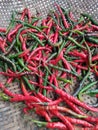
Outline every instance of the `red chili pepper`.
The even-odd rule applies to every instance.
[[[22,12],[20,20],[24,21],[25,15],[26,17],[27,11],[28,9],[26,7]]]
[[[19,56],[20,57],[24,57],[29,54],[30,50],[31,49],[26,49],[26,50],[22,52]]]
[[[12,102],[16,102],[25,101],[30,101],[37,102],[41,102],[41,100],[34,96],[15,96],[9,100]]]
[[[98,44],[94,44],[90,43],[87,42],[87,44],[91,47],[98,47]]]
[[[48,106],[57,105],[63,101],[61,98],[59,98],[54,101],[48,102]]]
[[[46,111],[36,111],[37,114],[44,117],[46,120],[46,121],[51,122],[51,119]]]
[[[30,80],[29,81],[30,83],[35,85],[41,88],[41,89],[52,90],[54,90],[49,86],[44,86],[41,84],[34,82]]]
[[[69,70],[71,70],[70,65],[67,60],[63,57],[62,56],[62,60],[64,64],[64,67],[68,69]]]
[[[5,34],[6,30],[6,29],[1,27],[0,28],[0,32],[4,32]]]
[[[50,19],[49,24],[45,25],[49,27],[48,28],[46,32],[46,33],[48,36],[53,25],[53,23],[52,19]]]
[[[86,121],[79,119],[71,118],[67,116],[65,116],[67,120],[68,119],[71,123],[76,124],[78,124],[84,126],[84,127],[88,127],[92,128],[94,126]]]
[[[54,38],[53,43],[56,43],[58,40],[59,33],[57,29],[54,35]]]
[[[12,39],[13,35],[23,26],[21,24],[17,24],[19,25],[16,25],[14,29],[8,33],[7,37],[9,42],[12,42],[13,38]]]
[[[95,32],[95,30],[98,31],[98,26],[91,24],[90,25],[94,30]]]
[[[38,94],[37,92],[37,96],[45,102],[51,102],[52,100],[46,97],[39,92]]]
[[[97,99],[98,98],[98,94],[96,94]]]
[[[98,59],[98,54],[96,54],[96,55],[92,57],[92,61],[97,61]]]
[[[81,27],[79,25],[78,31],[82,31],[86,29],[88,29],[88,25],[87,24]],[[75,30],[74,29],[74,31],[75,31]]]
[[[69,26],[70,25],[66,22],[68,21],[66,20],[64,15],[59,5],[57,4],[55,4],[57,7],[62,17],[62,19],[64,23],[65,28],[68,28]]]
[[[53,114],[57,116],[61,121],[62,119],[62,121],[66,126],[68,130],[74,130],[73,126],[72,125],[66,118],[67,117],[65,117],[60,113],[57,111],[52,111]]]
[[[17,97],[22,98],[23,95],[19,94],[17,94],[13,93],[6,88],[2,83],[0,83],[0,87],[4,92],[5,94],[11,97],[15,97],[19,98]]]
[[[7,81],[6,84],[10,84],[13,80],[13,77],[10,77],[10,79],[9,77]]]
[[[69,54],[73,56],[80,57],[82,58],[85,59],[87,58],[87,55],[82,52],[83,53],[76,51],[78,50],[75,50],[68,53]]]
[[[64,100],[66,101],[68,99],[70,101],[71,101],[76,104],[88,110],[95,111],[93,112],[98,112],[98,109],[97,108],[93,108],[84,103],[80,101],[74,97],[68,94],[62,90],[58,88],[57,89],[56,87],[55,92],[60,95],[63,99]]]
[[[51,52],[52,51],[48,48],[44,47],[39,47],[33,51],[32,52],[28,57],[27,62],[29,62],[32,56],[39,51],[43,50],[47,50]]]
[[[26,66],[33,72],[37,72],[37,68],[35,67],[33,67],[29,65]]]
[[[6,39],[2,39],[0,36],[0,48],[4,53],[6,51],[5,48],[7,44],[6,43]]]
[[[28,22],[31,23],[32,19],[31,13],[29,9],[27,9],[27,10]]]
[[[67,130],[67,128],[63,123],[59,122],[48,122],[46,126],[48,128],[53,129],[57,128],[59,130]]]
[[[85,70],[89,70],[88,69],[86,66],[82,66],[74,62],[70,62],[74,67]]]
[[[50,61],[51,63],[55,65],[56,64],[60,61],[63,56],[63,51],[61,51],[59,55],[56,55],[58,56],[54,59]]]

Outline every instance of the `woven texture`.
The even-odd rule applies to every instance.
[[[51,10],[54,9],[55,9],[54,4],[55,2],[59,4],[61,6],[67,9],[71,9],[75,15],[76,18],[78,18],[79,14],[83,12],[86,12],[90,14],[96,19],[98,19],[98,0],[0,0],[0,26],[5,27],[7,27],[8,26],[12,11],[22,11],[25,7],[29,8],[32,13],[32,14],[36,15],[36,12],[39,12],[43,18],[44,17],[45,17],[51,8]],[[37,130],[39,129],[30,122],[28,123],[23,119],[21,109],[21,104],[12,104],[5,102],[0,101],[0,130]],[[15,92],[19,92],[18,84],[12,84],[12,86],[10,86],[10,89]],[[85,101],[88,103],[92,103],[96,102],[96,99],[94,98],[88,100],[89,97],[85,97]],[[0,77],[0,81],[4,81],[5,79],[4,77]],[[92,80],[94,80],[94,78],[92,75]],[[33,116],[33,117],[34,118],[36,115]]]

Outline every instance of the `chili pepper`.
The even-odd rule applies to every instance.
[[[46,71],[45,80],[49,79],[48,78],[49,73],[46,68]],[[43,84],[43,86],[47,86],[47,82],[45,81]],[[46,89],[44,89],[43,92],[46,97]]]
[[[15,45],[16,41],[16,39],[14,39],[11,45],[5,53],[2,54],[4,55],[8,55],[11,51],[12,50],[14,45]]]
[[[98,60],[98,55],[96,55],[92,57],[92,61],[94,61]]]
[[[51,99],[50,99],[43,95],[39,92],[38,94],[37,92],[37,96],[41,99],[46,102],[51,102]]]
[[[89,90],[84,93],[87,94],[91,96],[96,95],[97,98],[97,95],[95,94],[98,94],[98,89],[94,89],[96,90]]]
[[[68,53],[69,54],[73,56],[77,56],[78,58],[78,56],[84,59],[88,58],[87,57],[86,54],[82,53],[84,52],[79,52],[76,50],[74,50]]]
[[[82,66],[73,62],[70,62],[74,67],[85,70],[88,70],[88,68],[84,66]]]
[[[98,31],[98,26],[91,24],[90,25],[93,29]]]
[[[53,22],[51,18],[48,25],[48,28],[46,32],[46,33],[48,36],[53,25]]]
[[[33,96],[16,96],[18,97],[15,96],[9,100],[12,102],[16,102],[25,101],[30,101],[39,102],[40,103],[41,102],[37,97]]]
[[[65,78],[58,77],[57,79],[66,83],[68,83],[72,84],[72,81],[70,80],[65,79]]]
[[[96,20],[92,18],[92,16],[88,14],[84,13],[80,14],[84,17],[87,17],[92,23],[93,24],[98,26],[98,24]]]
[[[29,9],[27,9],[27,11],[28,21],[30,24],[32,20],[31,17],[31,13]]]
[[[13,67],[14,71],[16,71],[16,67],[14,63],[9,59],[3,55],[0,55],[0,59],[8,63]]]
[[[87,90],[93,86],[97,83],[98,83],[97,81],[93,82],[83,87],[83,90],[82,88],[78,95],[79,99],[81,99],[81,94],[85,92]]]
[[[21,18],[20,19],[24,21],[25,16],[27,13],[27,8],[26,8],[22,11],[21,16]]]
[[[0,39],[1,40],[0,43],[0,48],[5,54],[6,49],[5,51],[6,43],[6,39],[2,40],[4,39]]]
[[[52,42],[56,43],[59,35],[59,33],[57,29],[54,36],[54,41]]]
[[[0,32],[4,32],[5,34],[6,30],[5,28],[1,28],[0,26]]]
[[[48,128],[55,129],[56,128],[60,130],[67,130],[66,126],[62,123],[60,122],[45,122],[34,120],[30,120],[33,122],[42,126],[46,126]]]
[[[29,33],[28,35],[30,36],[35,40],[42,46],[44,46],[44,44],[37,38],[39,37],[37,37],[33,34]]]
[[[98,37],[91,36],[87,36],[86,38],[85,36],[86,41],[91,42],[95,44],[98,44]]]
[[[88,68],[88,71],[83,79],[80,83],[79,86],[73,95],[73,96],[77,96],[78,94],[81,90],[83,86],[83,84],[89,75],[90,73],[90,68]]]
[[[70,25],[66,22],[68,21],[66,20],[64,15],[59,5],[57,3],[56,5],[61,15],[62,19],[64,23],[65,28],[68,28],[69,26]]]
[[[68,40],[69,40],[75,44],[77,46],[83,49],[85,49],[85,47],[79,44],[76,40],[69,36],[68,35]]]
[[[70,95],[69,95],[65,92],[62,90],[58,88],[54,85],[47,81],[48,84],[51,85],[51,86],[57,94],[61,96],[63,99],[64,101],[65,99],[65,103],[67,99],[71,101],[80,106],[81,106],[86,109],[89,110],[96,112],[98,111],[98,109],[94,108],[91,107],[84,103],[80,101],[74,97]],[[39,76],[41,79],[42,77],[40,77],[40,75],[37,74],[37,76]],[[46,80],[44,79],[43,79],[44,81]]]
[[[53,110],[57,111],[58,110],[63,112],[67,112],[79,118],[86,118],[86,116],[80,115],[76,113],[65,107],[55,106],[42,106],[38,108],[35,109],[42,111],[40,110]]]
[[[90,68],[92,65],[92,55],[89,47],[87,43],[85,42],[84,42],[88,51],[88,64]]]
[[[11,17],[10,23],[6,30],[6,34],[8,34],[11,29],[12,28],[13,28],[15,24],[14,20],[15,22],[15,16],[16,12],[13,11]]]
[[[2,90],[2,92],[3,90],[5,94],[11,97],[18,97],[16,98],[21,97],[23,96],[21,94],[17,94],[13,93],[6,88],[2,83],[0,83],[0,87]]]
[[[51,52],[52,51],[48,48],[44,47],[39,47],[33,51],[32,52],[28,58],[27,61],[28,63],[30,59],[37,51],[42,50],[47,50]]]
[[[94,126],[86,121],[79,119],[71,118],[67,116],[64,116],[72,123],[82,125],[85,127],[93,128],[92,127]]]
[[[75,73],[67,69],[62,68],[57,66],[51,65],[53,64],[48,64],[50,68],[51,67],[58,70],[69,73],[70,74],[72,74],[78,77],[79,77],[78,74]]]
[[[45,121],[51,122],[51,120],[47,112],[45,111],[36,111],[36,113],[42,116],[47,120]]]
[[[11,42],[13,40],[12,37],[22,26],[23,25],[18,24],[13,30],[9,32],[7,37],[9,42]]]
[[[74,130],[73,126],[72,125],[62,114],[57,111],[52,111],[61,121],[62,119],[62,122],[66,125],[69,130]]]
[[[29,81],[30,83],[36,85],[42,89],[50,90],[54,90],[49,86],[44,86],[37,83],[30,80]]]
[[[24,22],[20,20],[14,20],[17,22],[22,24],[27,27],[35,29],[40,32],[41,32],[41,29],[39,27],[31,25],[31,24]]]
[[[12,82],[13,80],[13,78],[11,77],[9,78],[8,79],[6,83],[6,86]]]

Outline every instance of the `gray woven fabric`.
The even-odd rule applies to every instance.
[[[5,27],[7,27],[8,24],[11,16],[11,13],[13,10],[22,11],[22,10],[24,7],[28,7],[35,16],[36,12],[37,11],[41,13],[42,17],[46,16],[50,9],[55,9],[54,4],[55,2],[67,9],[70,8],[73,12],[77,18],[81,12],[86,12],[92,15],[93,15],[94,18],[98,19],[98,0],[0,0],[0,26]],[[0,102],[0,130],[33,130],[38,129],[31,123],[26,123],[22,117],[21,108],[19,104],[15,104],[5,103],[1,101]],[[19,91],[19,87],[18,89],[17,84],[14,84],[12,88],[11,86],[10,89],[16,92],[18,92]],[[4,77],[0,77],[0,81],[4,80]],[[95,99],[92,99],[90,100],[95,101]],[[33,119],[35,115],[36,116],[35,114],[33,117]]]

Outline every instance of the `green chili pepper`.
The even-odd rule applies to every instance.
[[[95,96],[94,95],[98,94],[98,89],[94,89],[96,90],[90,90],[84,93],[89,95],[91,96]]]
[[[89,47],[87,43],[85,42],[84,42],[88,51],[88,60],[89,68],[92,64],[92,55]]]
[[[47,69],[46,68],[45,76],[45,80],[43,84],[45,86],[47,86],[47,82],[46,82],[48,78],[49,73]],[[43,93],[46,97],[47,92],[46,94],[46,89],[45,90],[44,88]]]
[[[9,34],[7,33],[11,30],[10,29],[14,27],[15,23],[15,16],[16,12],[13,11],[11,16],[11,20],[9,25],[6,31],[6,34]]]
[[[27,86],[30,90],[35,90],[34,86],[30,84],[28,78],[26,76],[22,76],[22,78]],[[20,72],[21,70],[20,66],[19,65],[18,67],[17,67]]]
[[[98,37],[91,36],[87,36],[86,35],[85,40],[90,42],[93,43],[98,44]]]
[[[37,30],[37,31],[41,32],[41,30],[38,26],[34,26],[28,23],[24,22],[20,20],[14,20],[17,22],[22,24],[26,27],[32,28]]]
[[[89,84],[88,84],[81,89],[78,95],[78,97],[81,101],[81,94],[83,93],[93,86],[98,83],[98,81],[95,81],[93,82]]]
[[[2,54],[4,55],[8,55],[11,51],[13,48],[16,42],[16,39],[14,39],[12,43],[8,49],[5,53]]]
[[[84,49],[86,48],[80,44],[74,39],[72,37],[68,36],[68,40],[69,40],[74,43],[77,47]]]
[[[31,24],[33,24],[37,21],[41,19],[42,18],[37,17],[33,17],[33,20],[32,18]]]
[[[23,59],[21,58],[16,59],[18,60],[18,64],[22,65],[20,66],[23,67],[25,70],[30,71],[29,68],[28,69],[24,63]]]
[[[2,92],[0,92],[0,97],[5,101],[9,101],[10,98]]]
[[[79,85],[79,88],[78,86],[76,90],[73,95],[73,96],[77,96],[79,92],[80,92],[83,87],[84,82],[85,82],[88,77],[90,73],[90,68],[88,68],[88,70],[86,74],[82,80]]]
[[[50,56],[46,61],[47,62],[48,62],[57,55],[57,52],[56,52],[51,55]]]
[[[14,63],[15,62],[13,62],[9,59],[3,55],[0,55],[0,60],[5,61],[5,62],[10,64],[13,68],[14,71],[16,71],[16,67]]]
[[[98,26],[98,22],[94,19],[93,18],[91,15],[84,13],[80,14],[84,17],[88,18],[92,23],[93,24]]]
[[[35,40],[42,46],[44,46],[44,45],[39,39],[39,38],[32,33],[33,34],[29,33],[27,34],[30,36]]]
[[[15,54],[11,54],[7,57],[10,59],[13,59],[18,57],[19,55],[23,53],[24,52],[19,52]]]
[[[66,49],[65,54],[66,54],[76,48],[76,46],[72,46],[71,43]]]
[[[70,19],[69,14],[70,9],[69,11],[68,9],[68,11],[61,7],[62,10],[65,16],[65,17],[69,23],[70,23],[73,28],[74,26],[74,22]]]
[[[19,38],[21,31],[25,30],[26,29],[28,28],[24,27],[22,28],[20,28],[16,36],[17,45],[19,50],[20,50],[21,46],[21,44]]]
[[[72,84],[72,81],[64,78],[58,77],[57,79],[64,82],[64,83],[68,83]]]
[[[22,77],[25,83],[28,87],[30,90],[35,90],[34,86],[30,84],[28,78],[24,76]]]
[[[68,40],[66,41],[64,40],[59,48],[58,54],[58,56],[64,47],[68,42]]]
[[[78,77],[80,77],[77,73],[70,71],[67,69],[63,69],[65,68],[59,67],[51,64],[47,64],[50,66],[48,67],[51,67],[55,69],[69,73],[74,75]]]

